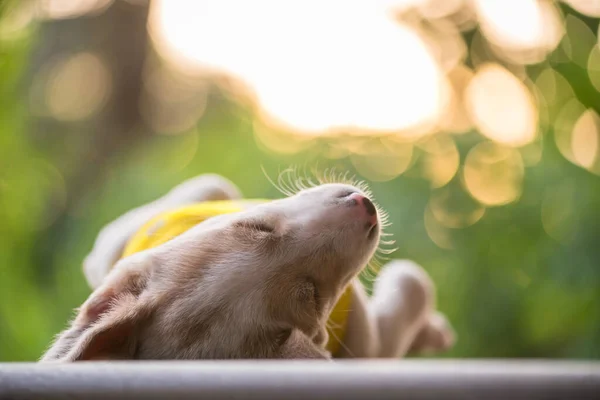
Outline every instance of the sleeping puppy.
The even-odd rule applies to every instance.
[[[374,295],[369,299],[357,277],[377,249],[381,233],[381,217],[365,192],[352,185],[329,183],[302,190],[283,199],[259,203],[240,203],[240,210],[208,218],[165,243],[122,258],[127,242],[153,217],[181,206],[209,201],[241,199],[239,190],[230,182],[216,175],[204,175],[185,182],[161,198],[124,215],[104,228],[84,263],[84,273],[94,291],[79,309],[69,328],[59,334],[41,361],[68,361],[112,359],[330,358],[334,357],[400,357],[408,352],[437,351],[448,349],[454,342],[453,332],[443,315],[434,311],[434,286],[425,272],[411,261],[394,261],[384,268],[374,285]],[[337,329],[328,321],[334,307],[347,296],[343,337],[328,338]]]

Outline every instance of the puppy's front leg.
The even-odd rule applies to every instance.
[[[376,317],[369,306],[369,300],[367,295],[361,282],[357,278],[352,281],[353,288],[351,301],[345,333],[339,352],[335,357],[344,358],[373,358],[378,356],[380,344],[379,335],[379,329]]]
[[[339,351],[334,355],[338,358],[397,358],[408,354],[434,353],[447,350],[455,344],[455,334],[451,325],[441,312],[433,310],[435,299],[435,292],[433,284],[424,270],[412,261],[393,261],[384,267],[375,284],[373,296],[370,300],[358,278],[353,281],[353,293],[344,338]]]
[[[372,313],[376,319],[378,329],[380,346],[378,356],[382,358],[397,358],[406,354],[419,334],[426,324],[434,306],[435,298],[434,286],[426,272],[419,266],[411,261],[403,260],[396,260],[387,264],[379,275],[374,285],[374,293],[369,305]]]

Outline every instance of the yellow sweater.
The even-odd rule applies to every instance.
[[[268,200],[227,201],[209,201],[185,206],[162,213],[148,221],[139,231],[130,238],[124,250],[122,257],[126,257],[134,253],[157,246],[183,233],[204,220],[217,215],[242,211],[249,203],[264,202]],[[326,348],[334,355],[339,351],[340,343],[344,336],[351,299],[351,286],[348,286],[331,313],[328,325],[329,340]]]

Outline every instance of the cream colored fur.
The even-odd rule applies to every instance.
[[[328,184],[309,189],[287,198],[251,207],[241,212],[211,218],[165,244],[118,261],[129,237],[154,215],[174,207],[200,201],[240,198],[240,192],[231,182],[217,175],[203,175],[181,184],[159,199],[123,215],[102,230],[84,264],[85,276],[94,291],[82,306],[68,329],[60,333],[41,361],[66,361],[111,359],[331,358],[324,346],[327,340],[325,325],[329,313],[345,286],[351,284],[355,287],[341,357],[400,357],[409,352],[438,351],[448,349],[454,343],[454,333],[444,316],[435,310],[435,292],[433,284],[423,269],[411,261],[394,261],[385,266],[376,281],[372,298],[368,298],[357,276],[376,250],[379,236],[368,237],[361,207],[347,200],[348,193],[361,191],[346,184]]]

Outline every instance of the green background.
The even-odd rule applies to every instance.
[[[289,165],[335,166],[338,170],[355,172],[350,159],[328,160],[322,154],[328,143],[325,139],[292,157],[269,152],[255,140],[252,110],[216,93],[211,97],[205,114],[191,131],[176,136],[150,135],[132,145],[119,147],[74,203],[65,177],[95,161],[75,157],[93,133],[73,124],[59,137],[38,128],[29,113],[24,86],[40,30],[33,25],[19,39],[0,42],[0,361],[36,360],[89,294],[80,266],[100,228],[123,212],[159,196],[183,179],[207,172],[219,173],[234,181],[247,197],[280,197],[262,173],[262,166],[272,176]],[[433,191],[416,166],[393,180],[369,183],[378,202],[389,212],[398,249],[392,257],[413,259],[427,269],[438,287],[438,307],[447,314],[459,337],[455,348],[442,357],[505,357],[600,358],[600,178],[563,158],[552,139],[552,124],[542,128],[542,161],[525,169],[522,197],[515,203],[486,210],[482,220],[471,226],[449,232],[454,249],[441,249],[430,238],[424,226],[424,211]],[[571,240],[558,243],[544,231],[541,218],[542,200],[550,190],[560,204],[570,202],[569,225]],[[570,61],[553,64],[552,57],[542,65],[552,65],[571,84],[579,101],[587,107],[600,108],[600,95],[591,84],[586,69]],[[463,163],[468,150],[485,138],[474,132],[454,137]],[[586,18],[563,6],[563,11],[575,15],[597,33],[598,19]],[[527,72],[534,78],[541,69],[540,65],[528,67]],[[447,186],[460,189],[458,175]],[[2,19],[7,15],[8,3],[2,3]],[[470,33],[465,34],[466,43],[470,44]]]

